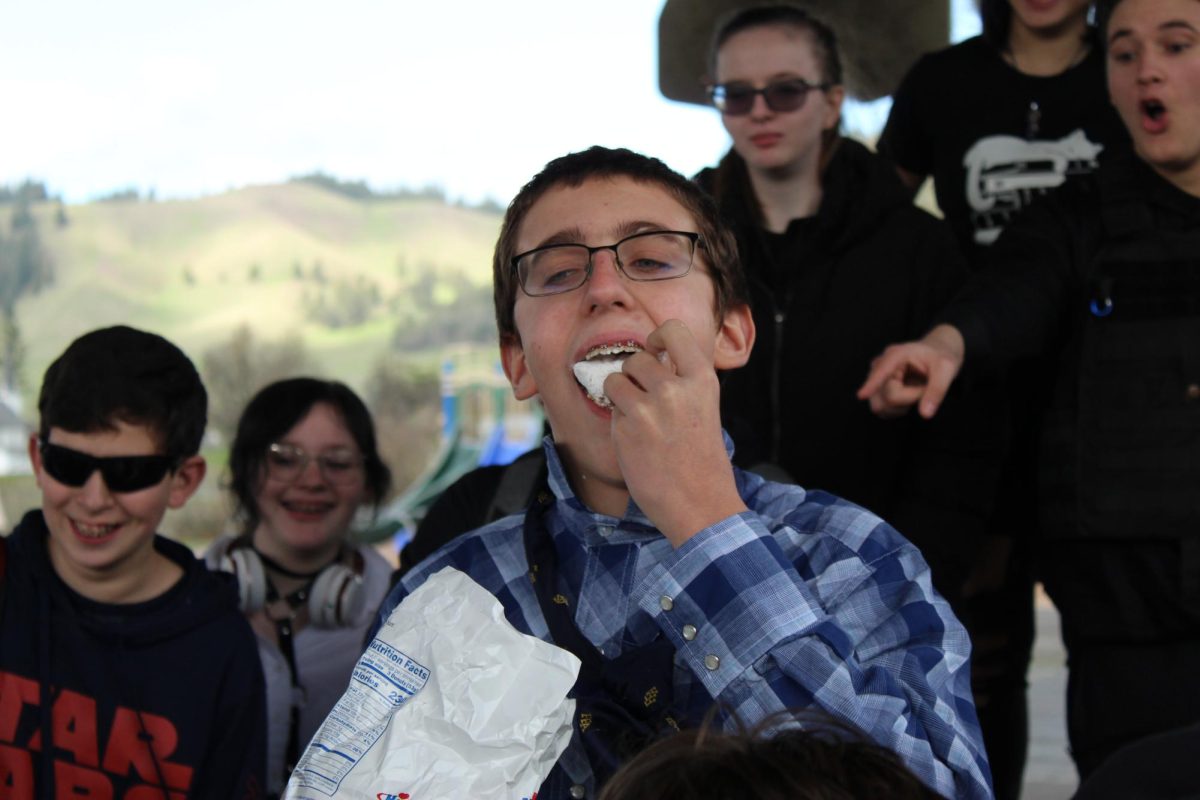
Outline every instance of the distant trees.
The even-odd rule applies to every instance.
[[[475,204],[461,199],[452,201],[448,198],[444,188],[435,184],[430,184],[420,188],[400,188],[388,190],[373,190],[364,180],[344,180],[319,170],[311,173],[293,177],[288,182],[310,184],[351,199],[362,201],[422,199],[493,213],[503,213],[505,206],[492,197],[486,197]]]
[[[236,330],[227,341],[204,352],[201,359],[201,372],[209,397],[209,428],[217,433],[225,443],[232,441],[241,412],[251,397],[260,389],[270,383],[285,377],[312,373],[313,369],[311,358],[299,336],[291,335],[276,341],[258,341],[248,326],[243,325]]]
[[[26,180],[20,184],[13,186],[0,185],[0,204],[8,204],[20,201],[32,204],[47,201],[51,198],[44,183],[38,181]]]
[[[418,312],[397,322],[394,331],[392,345],[394,349],[406,352],[417,351],[453,342],[462,343],[491,344],[495,342],[496,334],[491,287],[476,286],[460,274],[452,273],[438,276],[432,271],[426,271],[406,290],[411,304]]]
[[[130,187],[112,191],[95,198],[96,202],[111,203],[138,202],[141,198],[139,191],[133,187]]]
[[[381,450],[395,474],[395,484],[398,489],[406,485],[422,470],[437,439],[439,428],[439,385],[436,369],[412,365],[407,359],[388,356],[374,364],[362,396],[372,410]],[[288,377],[324,374],[313,362],[300,336],[292,335],[274,341],[257,338],[247,326],[241,326],[225,341],[205,351],[200,359],[202,376],[209,394],[209,428],[227,445],[232,442],[241,413],[252,396],[269,383]]]
[[[411,483],[425,467],[436,445],[440,429],[439,410],[439,379],[435,369],[416,366],[395,356],[378,361],[367,381],[364,399],[372,410],[382,456],[392,469],[394,487],[399,490]]]
[[[400,189],[388,191],[375,191],[365,181],[343,180],[323,172],[318,171],[291,178],[289,182],[310,184],[351,199],[362,200],[425,199],[446,203],[445,190],[436,185],[429,185],[420,189]]]
[[[0,231],[0,363],[0,380],[6,389],[16,390],[25,351],[16,317],[16,305],[25,296],[36,293],[53,282],[53,264],[40,238],[34,205],[50,199],[44,184],[27,181],[16,187],[0,187],[0,204],[11,206],[8,229]]]
[[[332,328],[352,327],[366,323],[382,302],[382,294],[378,283],[362,275],[358,275],[352,280],[338,279],[312,293],[306,291],[303,298],[305,314],[310,321]]]

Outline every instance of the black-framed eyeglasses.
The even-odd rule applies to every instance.
[[[288,483],[295,481],[305,470],[311,460],[315,458],[322,476],[328,483],[342,485],[354,483],[361,478],[364,457],[356,451],[349,448],[339,447],[326,450],[314,456],[298,446],[284,443],[272,443],[268,448],[265,460],[268,478]]]
[[[813,84],[801,78],[789,78],[771,82],[763,88],[756,88],[748,83],[738,82],[709,85],[707,89],[712,103],[721,113],[731,116],[741,116],[751,113],[756,96],[762,95],[768,108],[777,113],[796,111],[803,106],[809,93],[813,90],[827,90],[833,85],[827,82]]]
[[[550,244],[515,256],[512,260],[522,290],[528,295],[537,297],[565,293],[578,288],[588,281],[593,271],[593,254],[604,249],[613,251],[618,269],[630,280],[642,282],[657,281],[683,277],[690,272],[697,243],[704,246],[699,233],[678,231],[648,231],[631,235],[613,244],[592,247],[581,244]]]
[[[99,470],[106,486],[112,492],[133,492],[156,485],[177,465],[176,459],[165,455],[98,457],[69,448],[51,443],[44,438],[39,438],[39,450],[43,468],[54,480],[64,485],[77,488],[83,486],[94,472]]]

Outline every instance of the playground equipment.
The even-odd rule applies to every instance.
[[[358,531],[358,539],[369,542],[379,542],[391,537],[398,552],[408,543],[428,509],[442,492],[464,474],[477,467],[506,464],[540,443],[544,421],[539,406],[532,402],[519,403],[511,399],[510,386],[497,366],[491,380],[457,381],[455,364],[448,361],[443,364],[441,378],[442,431],[438,447],[426,470],[398,497],[380,509],[376,522],[370,529]]]

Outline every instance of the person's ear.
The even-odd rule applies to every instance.
[[[756,330],[750,306],[744,303],[738,303],[727,308],[718,328],[714,350],[714,367],[718,370],[732,369],[742,366],[748,361],[756,336]]]
[[[30,435],[28,443],[28,454],[30,462],[38,487],[41,488],[42,476],[43,471],[39,441],[40,439],[39,434],[35,433]]]
[[[825,116],[823,124],[823,129],[827,130],[835,128],[841,119],[842,108],[845,97],[845,88],[840,84],[835,84],[823,92],[825,103]]]
[[[184,460],[170,475],[170,490],[168,507],[174,509],[182,507],[198,488],[206,474],[207,467],[205,459],[201,456],[195,455]]]
[[[514,396],[517,400],[527,400],[537,394],[536,382],[528,367],[523,347],[517,335],[513,334],[507,334],[502,337],[500,345],[502,366],[513,390]]]

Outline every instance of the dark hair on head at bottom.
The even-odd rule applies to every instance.
[[[981,24],[981,35],[985,41],[997,50],[1003,52],[1009,49],[1009,35],[1011,28],[1012,9],[1009,0],[979,0],[979,12]]]
[[[267,450],[271,444],[277,442],[306,417],[313,407],[322,403],[329,405],[337,412],[364,459],[365,483],[371,503],[377,506],[386,498],[391,482],[391,473],[378,452],[375,429],[370,412],[356,393],[345,384],[308,377],[296,377],[275,382],[261,389],[249,402],[240,417],[229,457],[230,487],[236,499],[239,513],[244,523],[243,533],[252,533],[260,521],[256,498],[261,483]]]
[[[195,366],[177,346],[161,336],[125,326],[115,326],[90,332],[74,340],[46,371],[38,398],[39,434],[45,438],[53,427],[72,432],[85,433],[115,430],[118,422],[147,427],[158,440],[164,454],[178,462],[198,452],[207,421],[207,393]]]
[[[780,712],[754,726],[729,733],[717,729],[712,720],[700,728],[683,731],[656,742],[624,765],[603,788],[598,800],[673,800],[677,798],[706,798],[712,800],[856,800],[941,800],[940,795],[927,788],[901,761],[897,754],[869,739],[859,731],[824,715],[805,712]]]

